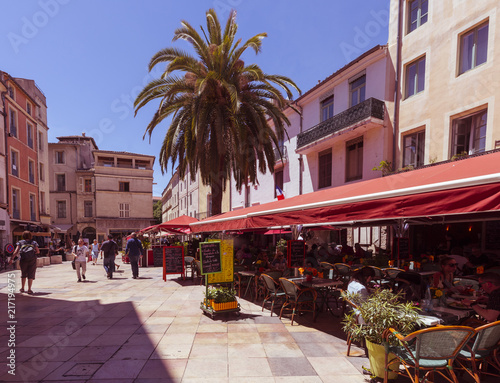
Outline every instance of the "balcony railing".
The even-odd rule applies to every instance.
[[[20,210],[18,209],[13,209],[12,212],[12,218],[15,219],[20,219]]]
[[[278,148],[275,147],[274,149],[274,153],[275,161],[277,162],[282,160],[284,162],[288,161],[287,147],[286,146],[282,146],[278,152]],[[280,151],[281,153],[281,158],[280,155]]]
[[[382,120],[384,119],[384,102],[374,98],[369,98],[363,102],[346,110],[319,124],[301,133],[297,137],[297,148],[300,148],[320,139],[350,126],[369,117],[373,117]]]

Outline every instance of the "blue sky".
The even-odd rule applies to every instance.
[[[173,32],[180,26],[180,20],[186,20],[199,31],[199,25],[205,25],[205,11],[213,7],[218,13],[221,24],[225,24],[230,8],[237,11],[238,34],[243,40],[262,32],[268,33],[259,56],[249,51],[245,58],[245,63],[256,62],[267,74],[279,74],[291,77],[304,92],[373,46],[387,43],[387,23],[389,12],[389,0],[318,0],[314,1],[282,0],[0,0],[2,19],[0,26],[0,69],[16,77],[34,79],[47,98],[49,133],[49,142],[57,142],[56,137],[85,133],[95,138],[100,149],[140,153],[158,156],[162,141],[168,127],[168,121],[156,128],[150,143],[148,137],[143,140],[144,131],[154,112],[154,106],[143,108],[135,119],[132,104],[137,94],[148,81],[159,76],[161,66],[151,75],[147,70],[147,64],[154,53],[168,46],[188,49],[190,44],[180,41],[172,43]],[[155,166],[153,194],[159,196],[170,180],[171,166],[163,176],[156,158]]]

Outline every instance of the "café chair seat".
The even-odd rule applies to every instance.
[[[286,297],[285,292],[281,288],[279,284],[277,283],[273,277],[267,274],[261,274],[260,278],[262,281],[266,291],[262,306],[262,312],[264,309],[265,304],[269,301],[271,301],[271,316],[273,315],[273,311],[275,302],[279,300],[285,301]]]
[[[494,376],[500,379],[500,362],[498,353],[500,346],[500,321],[496,321],[476,328],[476,333],[472,347],[467,346],[459,352],[457,359],[458,368],[464,370],[472,376],[475,381],[479,383],[482,374]],[[492,367],[488,371],[488,365]]]
[[[465,326],[439,326],[416,331],[403,338],[399,332],[392,328],[385,330],[383,334],[384,341],[388,343],[385,349],[385,370],[384,383],[388,383],[388,374],[390,367],[399,363],[404,368],[397,370],[398,374],[410,379],[412,383],[427,382],[432,375],[436,373],[440,375],[449,382],[459,383],[456,376],[453,368],[453,364],[459,353],[465,346],[470,339],[474,336],[475,332],[473,328]],[[394,336],[398,339],[399,345],[395,346],[389,345],[389,338]],[[389,361],[389,354],[393,354]]]
[[[280,278],[279,281],[286,296],[286,299],[280,311],[280,320],[284,310],[287,308],[292,311],[291,324],[293,326],[294,317],[296,313],[307,312],[313,312],[313,321],[315,321],[317,292],[313,289],[309,288],[300,288],[297,284],[290,280],[285,278]]]

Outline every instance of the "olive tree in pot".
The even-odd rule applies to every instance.
[[[349,334],[352,340],[357,341],[365,340],[367,346],[370,363],[371,375],[380,378],[384,378],[385,360],[385,347],[382,335],[385,330],[391,327],[397,329],[397,331],[403,335],[407,335],[416,329],[421,323],[419,316],[420,309],[411,302],[403,302],[400,294],[393,293],[390,289],[376,289],[367,300],[363,300],[359,294],[343,292],[343,297],[358,307],[351,312],[346,314],[342,323],[344,331]],[[389,372],[389,379],[396,379],[397,374]],[[394,337],[388,341],[392,344],[397,344],[398,340]]]

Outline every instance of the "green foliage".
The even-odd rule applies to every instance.
[[[372,167],[372,171],[382,171],[382,173],[384,176],[392,173],[392,162],[383,160],[379,163],[379,165],[373,168]]]
[[[363,301],[359,294],[355,294],[347,292],[343,292],[343,297],[356,304],[364,323],[357,323],[355,312],[346,314],[342,323],[344,331],[349,333],[353,339],[358,341],[364,338],[373,343],[382,344],[382,335],[384,331],[389,328],[394,328],[400,333],[405,336],[414,331],[417,326],[421,324],[419,317],[419,308],[411,302],[401,302],[401,295],[393,293],[390,289],[377,289],[370,295],[369,299]],[[394,336],[389,342],[397,344],[397,340]]]
[[[276,244],[276,249],[280,251],[284,254],[288,253],[287,252],[287,240],[283,238],[281,238]]]
[[[468,153],[464,151],[463,152],[456,154],[453,156],[452,156],[450,160],[453,161],[468,157]]]
[[[165,171],[169,163],[178,165],[179,175],[182,179],[189,170],[192,181],[199,170],[202,184],[212,186],[212,214],[219,214],[221,210],[221,198],[229,180],[234,177],[238,191],[248,183],[258,185],[258,173],[273,172],[275,163],[274,148],[287,137],[286,127],[291,124],[283,110],[289,106],[295,89],[300,95],[300,90],[292,80],[284,76],[266,74],[256,64],[246,64],[242,59],[250,49],[259,54],[266,33],[257,34],[246,41],[237,38],[236,12],[231,10],[225,26],[221,25],[215,11],[211,8],[206,14],[206,29],[201,27],[201,34],[186,21],[182,21],[182,26],[175,31],[173,41],[182,40],[191,45],[193,53],[172,47],[163,48],[151,58],[149,65],[150,72],[157,64],[166,67],[161,77],[147,84],[137,97],[134,105],[136,113],[152,101],[158,106],[145,132],[150,138],[155,128],[163,124],[164,120],[171,120],[160,151],[159,160],[161,170]]]
[[[236,290],[230,287],[226,287],[220,286],[222,287],[209,287],[208,290],[205,294],[207,300],[213,299],[215,303],[223,303],[232,302],[236,300]]]
[[[160,224],[162,221],[162,205],[161,201],[162,200],[158,201],[153,205],[153,217],[156,223],[156,224]]]

